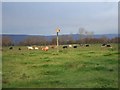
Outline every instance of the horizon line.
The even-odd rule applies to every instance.
[[[20,34],[8,33],[3,33],[1,34],[0,32],[0,35],[28,35],[41,36],[56,36],[56,34],[47,35],[41,34]],[[105,34],[93,34],[93,36],[96,35],[108,35],[108,33],[104,33]],[[76,35],[74,34],[58,34],[61,35]],[[109,33],[110,34],[114,34],[119,35],[119,33]],[[78,34],[80,33],[75,33]],[[84,35],[86,34],[81,34]]]

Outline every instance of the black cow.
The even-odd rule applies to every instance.
[[[8,48],[11,50],[14,48],[12,47]]]
[[[77,46],[73,46],[73,48],[77,48]]]
[[[102,46],[106,46],[106,44],[102,44]]]
[[[84,45],[87,47],[89,47],[89,44]]]
[[[68,47],[67,46],[63,46],[64,49]]]
[[[18,50],[21,50],[21,48],[18,48]]]
[[[106,47],[111,47],[111,45],[107,44]]]

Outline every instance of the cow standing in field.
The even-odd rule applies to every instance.
[[[14,48],[12,47],[8,48],[11,50]]]
[[[101,47],[105,47],[107,45],[105,43],[101,45]]]
[[[38,47],[34,47],[35,51],[36,50],[40,49]]]
[[[21,48],[18,48],[18,50],[21,50]]]
[[[63,46],[63,49],[67,48],[67,46]]]
[[[89,47],[89,44],[84,45],[87,47]]]
[[[72,48],[72,45],[69,45],[70,48]]]
[[[108,44],[105,46],[111,48],[113,47],[109,44]]]
[[[73,46],[73,48],[77,48],[77,46]]]
[[[35,49],[31,46],[26,47],[29,49],[27,50],[31,50]]]
[[[107,44],[106,47],[111,47],[111,45]]]
[[[110,44],[102,44],[101,48],[102,47],[107,47],[112,48]]]
[[[106,46],[106,44],[102,44],[102,46]]]
[[[49,47],[47,46],[41,49],[44,51],[48,51],[49,49]]]

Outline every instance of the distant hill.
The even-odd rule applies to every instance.
[[[40,35],[21,35],[7,34],[2,34],[2,36],[7,36],[11,38],[15,43],[16,41],[16,43],[21,41],[30,36],[42,36]],[[97,35],[94,35],[94,38],[100,38],[104,36],[105,36],[110,39],[116,37],[118,37],[118,34],[101,34]],[[57,36],[54,35],[50,35],[52,36],[45,36],[47,40],[51,40]],[[79,38],[79,36],[81,35],[77,34],[72,34],[74,40],[80,39]],[[67,37],[69,34],[66,34]],[[84,35],[84,37],[85,37],[85,36]]]
[[[92,37],[96,38],[100,38],[104,36],[110,39],[115,38],[113,37],[118,37],[118,34],[97,34]],[[74,41],[75,40],[76,40],[81,36],[78,34],[73,34]],[[85,37],[87,36],[82,36]]]
[[[19,42],[23,40],[29,36],[30,35],[18,35],[8,34],[4,34],[1,36],[6,36],[11,38],[14,42]]]

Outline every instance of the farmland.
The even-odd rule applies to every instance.
[[[50,49],[49,51],[35,50],[27,50],[26,46],[21,46],[15,46],[13,50],[9,50],[9,47],[3,47],[2,56],[2,65],[3,69],[2,74],[3,84],[3,88],[20,88],[18,87],[27,88],[35,88],[33,87],[40,88],[117,88],[118,86],[118,55],[119,53],[117,44],[111,44],[113,48],[101,47],[101,45],[99,44],[93,44],[89,46],[91,47],[84,47],[72,48],[68,48],[63,50],[61,45],[60,48],[59,53],[56,52],[56,49]],[[19,47],[22,49],[18,50]]]

